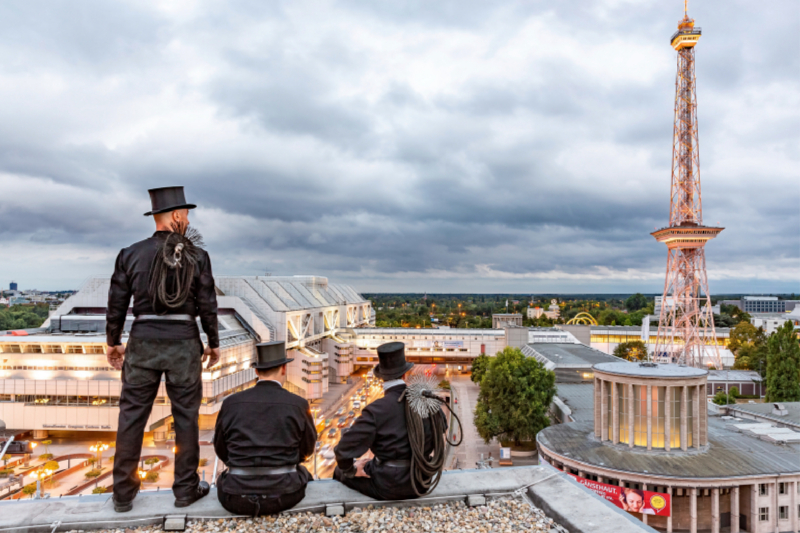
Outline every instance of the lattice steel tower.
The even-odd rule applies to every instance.
[[[651,233],[658,240],[668,246],[668,260],[654,358],[661,361],[671,361],[694,366],[713,365],[721,370],[721,359],[717,345],[706,271],[704,247],[707,241],[717,236],[724,228],[703,226],[699,164],[694,46],[700,38],[701,31],[688,16],[685,0],[685,17],[679,22],[677,32],[671,37],[671,44],[678,53],[675,104],[670,215],[669,226]]]

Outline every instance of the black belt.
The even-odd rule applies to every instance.
[[[240,476],[252,476],[275,475],[292,473],[296,471],[298,465],[285,465],[287,466],[269,467],[229,467],[228,470],[229,474]]]
[[[187,314],[177,314],[155,315],[144,314],[135,317],[135,320],[150,320],[183,321],[187,321],[194,322],[196,318],[191,315]]]
[[[410,460],[393,460],[385,461],[381,460],[376,457],[374,460],[378,465],[384,465],[392,467],[408,467],[412,464]]]

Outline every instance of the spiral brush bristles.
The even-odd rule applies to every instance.
[[[430,377],[415,374],[409,378],[406,390],[406,398],[412,410],[424,419],[439,411],[441,403],[435,399],[425,396],[424,392],[436,394],[442,392],[435,377]]]

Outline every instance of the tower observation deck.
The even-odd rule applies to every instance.
[[[668,249],[666,276],[656,344],[653,358],[661,361],[682,363],[694,366],[713,365],[721,370],[722,366],[717,345],[706,270],[704,247],[707,242],[717,236],[724,228],[703,225],[700,173],[695,70],[695,47],[701,35],[701,30],[688,15],[685,2],[685,14],[670,42],[677,53],[677,69],[675,101],[670,213],[669,226],[651,233],[657,241],[665,243]]]

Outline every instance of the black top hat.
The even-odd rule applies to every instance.
[[[152,210],[143,215],[146,216],[182,209],[195,209],[196,205],[187,203],[185,199],[184,190],[183,186],[173,186],[151,189],[148,190],[151,200]]]
[[[405,345],[401,342],[390,342],[379,346],[377,350],[379,358],[379,364],[375,366],[373,371],[374,375],[386,381],[402,377],[405,373],[413,367],[415,363],[406,362],[404,349]]]
[[[256,345],[257,351],[257,360],[251,364],[251,367],[257,370],[267,370],[284,365],[294,360],[286,357],[285,341],[272,341],[274,342],[261,343]]]

